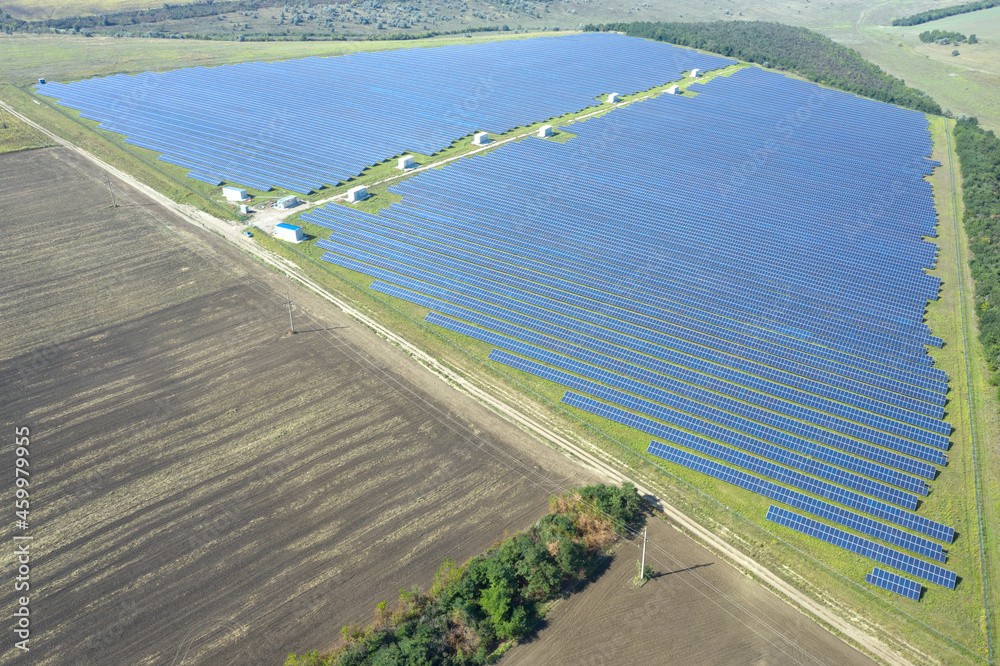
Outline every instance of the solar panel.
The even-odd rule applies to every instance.
[[[818,446],[805,446],[800,449],[821,460],[834,460],[840,467],[828,465],[785,449],[769,445],[742,434],[736,430],[715,426],[701,418],[635,399],[625,393],[607,389],[598,384],[516,356],[498,349],[490,353],[490,359],[574,389],[589,393],[619,404],[629,404],[630,409],[649,415],[668,423],[674,423],[690,431],[706,435],[732,446],[901,506],[911,510],[916,508],[917,500],[913,495],[844,470],[857,468],[874,477],[891,479],[898,485],[902,485],[899,474],[858,459],[849,460],[850,456]],[[649,434],[669,438],[671,433],[680,432],[663,423],[584,398],[579,401],[570,392],[563,398],[565,402],[619,422],[624,422]],[[547,362],[557,360],[553,355],[535,354],[530,346],[512,343],[505,346],[519,353],[542,359]],[[797,443],[788,441],[789,449]],[[434,316],[433,321],[442,321]]]
[[[950,589],[954,589],[957,577],[955,573],[905,554],[880,545],[868,540],[772,505],[768,510],[766,519],[822,540],[873,560]]]
[[[324,261],[374,278],[373,290],[430,309],[426,322],[494,346],[489,359],[573,389],[563,401],[638,429],[680,447],[704,466],[788,498],[817,516],[940,562],[953,528],[917,514],[918,498],[948,461],[951,425],[943,420],[948,380],[925,350],[941,343],[924,321],[927,301],[937,298],[942,282],[927,272],[937,262],[936,213],[927,176],[936,165],[925,116],[752,68],[698,86],[697,97],[664,95],[567,128],[576,135],[566,144],[530,139],[420,174],[389,188],[402,199],[373,214],[334,204],[307,213],[302,220],[330,229],[330,238],[318,242]],[[774,121],[815,104],[820,111],[798,122],[792,134]]]
[[[654,441],[648,448],[649,453],[775,500],[780,501],[818,516],[910,550],[914,552],[944,562],[945,556],[940,544],[843,509],[773,483],[689,452]],[[817,483],[810,487],[806,484],[796,484],[786,476],[777,476],[781,481],[790,485],[796,485],[816,494],[838,500],[836,491],[831,492]],[[759,473],[764,473],[745,456],[736,455],[723,458]],[[864,510],[871,504],[871,500],[858,502],[856,497],[851,498],[852,493],[841,493],[849,498],[845,504]],[[694,437],[684,438],[684,445],[699,446]],[[714,453],[724,453],[715,449]],[[905,526],[913,528],[912,523]],[[877,510],[871,512],[877,515]]]
[[[476,130],[499,133],[599,104],[594,97],[613,88],[629,94],[664,84],[692,68],[717,69],[735,61],[651,41],[608,34],[590,34],[360,53],[338,56],[179,69],[167,72],[103,77],[63,84],[51,82],[35,90],[127,137],[126,142],[165,154],[164,159],[213,178],[263,190],[278,187],[304,193],[341,182],[372,165],[407,151],[431,155]],[[231,91],[255,89],[261,81],[272,81],[275,91],[292,91],[277,105],[271,95],[245,95],[234,105]]]
[[[875,566],[872,572],[866,575],[866,581],[872,584],[915,601],[919,601],[922,590],[921,584],[893,573],[885,571]]]

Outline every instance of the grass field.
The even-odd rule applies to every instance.
[[[0,154],[52,145],[51,141],[36,130],[16,117],[5,114],[0,125]]]

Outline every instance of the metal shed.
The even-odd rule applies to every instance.
[[[225,197],[229,201],[243,201],[248,198],[245,190],[234,187],[224,187],[222,191]]]
[[[293,242],[300,242],[305,239],[302,227],[297,226],[285,223],[278,223],[275,228],[275,235],[278,239]]]
[[[368,198],[367,187],[362,185],[363,186],[357,186],[348,190],[347,195],[347,201],[351,203],[356,203],[365,199]]]

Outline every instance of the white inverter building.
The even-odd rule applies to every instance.
[[[356,187],[349,189],[347,193],[347,201],[351,203],[356,203],[362,201],[368,197],[366,186],[356,186]]]
[[[410,155],[406,155],[398,159],[397,170],[403,170],[415,167],[416,165],[414,156]]]
[[[480,146],[490,143],[487,132],[477,132],[474,136],[472,144]]]
[[[278,199],[275,205],[276,208],[283,209],[289,209],[299,205],[299,201],[295,195],[290,195],[285,197]]]
[[[226,199],[231,202],[244,201],[248,198],[245,190],[234,187],[223,187],[223,193]]]
[[[546,125],[539,128],[537,136],[540,137],[551,137],[554,133],[552,125]]]
[[[666,90],[667,95],[668,94],[673,95],[677,94],[678,86],[674,85],[670,87]]]
[[[618,93],[612,93],[608,95],[607,99],[607,103],[616,103],[618,102],[620,98],[620,94]]]
[[[298,243],[304,240],[304,235],[301,227],[285,223],[280,223],[275,226],[275,237],[281,240]]]
[[[691,78],[696,78],[700,77],[700,70],[696,68],[691,70],[690,75]]]

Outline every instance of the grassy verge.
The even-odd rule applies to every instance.
[[[17,151],[44,147],[52,145],[51,141],[32,127],[15,117],[0,111],[1,116],[0,123],[0,154]]]
[[[992,655],[994,659],[1000,640],[996,604],[1000,594],[1000,481],[1000,407],[986,348],[979,342],[975,310],[975,284],[969,262],[969,240],[965,226],[957,223],[965,214],[958,160],[953,136],[951,145],[955,184],[955,190],[952,197],[956,222],[954,230],[957,261],[961,279],[964,308],[960,321],[964,326],[964,342],[966,357],[956,372],[963,373],[966,391],[958,398],[963,399],[969,426],[968,442],[970,450],[975,436],[976,465],[971,471],[978,480],[978,507],[982,529],[981,537],[977,529],[976,536],[982,539],[982,555],[986,588],[983,603],[991,607]],[[973,498],[975,489],[970,475],[968,492]],[[948,121],[949,127],[954,128],[955,122]]]
[[[913,602],[866,585],[864,576],[874,564],[843,550],[764,521],[769,501],[751,493],[644,454],[651,438],[632,429],[559,403],[565,389],[551,382],[487,361],[491,346],[422,322],[429,310],[367,289],[372,278],[319,261],[323,252],[309,243],[292,247],[264,236],[260,242],[299,264],[324,285],[362,307],[370,316],[442,362],[496,393],[525,396],[558,425],[559,431],[596,445],[603,457],[639,480],[681,510],[822,603],[839,608],[843,614],[853,616],[873,634],[883,636],[917,661],[931,654],[946,663],[980,662],[986,653],[982,605],[982,580],[971,478],[971,448],[964,438],[969,431],[967,410],[959,396],[968,394],[963,373],[959,371],[963,359],[956,283],[958,267],[953,240],[954,224],[950,211],[951,193],[946,171],[939,169],[933,179],[936,202],[942,217],[940,232],[941,257],[935,272],[950,286],[928,310],[928,321],[936,335],[942,335],[948,344],[934,353],[953,381],[946,417],[956,428],[950,464],[932,485],[932,492],[923,504],[919,514],[953,525],[960,535],[949,549],[948,567],[960,573],[961,581],[955,592],[928,585],[921,602]],[[943,118],[933,117],[932,127],[939,158],[944,160]],[[324,239],[329,231],[306,224],[308,233]]]

